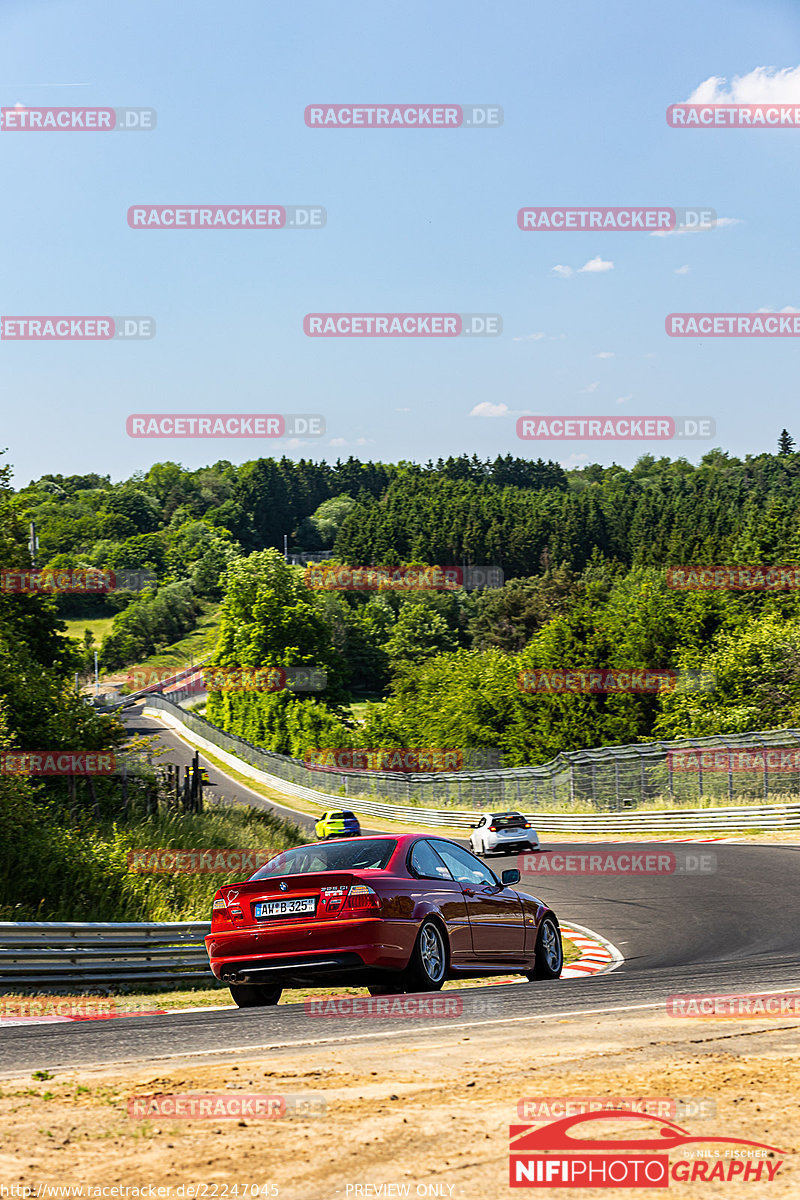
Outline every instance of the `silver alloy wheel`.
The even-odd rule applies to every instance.
[[[546,962],[551,971],[556,972],[560,969],[562,958],[561,940],[553,924],[549,919],[545,919],[542,929],[541,944]]]
[[[421,930],[419,951],[421,964],[425,973],[432,983],[437,983],[443,978],[445,970],[445,952],[443,940],[440,931],[433,923],[426,923]]]

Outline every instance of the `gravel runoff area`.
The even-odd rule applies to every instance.
[[[60,1194],[44,1188],[77,1185],[88,1198],[90,1186],[169,1187],[162,1197],[242,1196],[245,1183],[282,1200],[358,1200],[379,1196],[441,1196],[469,1200],[520,1194],[508,1188],[508,1125],[531,1122],[532,1103],[600,1098],[633,1104],[647,1101],[697,1137],[736,1137],[764,1142],[786,1153],[763,1158],[764,1171],[781,1163],[773,1182],[701,1180],[713,1167],[714,1143],[672,1151],[671,1159],[694,1155],[687,1169],[701,1172],[694,1183],[670,1185],[685,1197],[796,1197],[799,1191],[797,1096],[800,1091],[800,1023],[790,1020],[672,1019],[653,1007],[646,1011],[621,1011],[479,1023],[472,1027],[424,1029],[424,1022],[371,1039],[364,1036],[380,1022],[353,1020],[355,1039],[203,1058],[180,1058],[90,1070],[58,1070],[49,1078],[25,1076],[4,1081],[0,1098],[0,1181],[37,1188],[41,1197]],[[234,1115],[184,1118],[128,1115],[132,1097],[219,1095]],[[277,1120],[253,1116],[246,1106],[253,1094],[282,1098],[286,1113]],[[591,1197],[646,1194],[635,1190],[585,1188],[569,1194]],[[642,1124],[629,1117],[614,1127],[614,1136],[643,1137]],[[581,1128],[581,1136],[603,1136],[597,1122]]]

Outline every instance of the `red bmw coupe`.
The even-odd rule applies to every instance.
[[[535,979],[555,979],[561,974],[563,955],[558,918],[543,901],[514,888],[520,877],[518,870],[505,870],[500,881],[490,868],[461,846],[437,836],[402,835],[350,838],[300,846],[273,857],[246,882],[221,887],[213,902],[211,931],[205,939],[213,974],[229,985],[234,1000],[241,1008],[277,1004],[284,986],[365,985],[372,995],[439,990],[446,979],[516,973]]]

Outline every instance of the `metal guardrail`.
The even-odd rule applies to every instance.
[[[0,922],[0,986],[8,989],[14,986],[77,984],[99,986],[141,981],[203,979],[213,980],[202,938],[211,929],[208,922],[132,923],[34,922]]]
[[[667,830],[685,831],[713,829],[719,832],[752,829],[800,829],[800,803],[690,808],[585,814],[551,813],[514,806],[513,799],[502,807],[515,807],[531,820],[539,832],[614,833],[642,833]],[[160,703],[152,711],[166,713],[169,725],[181,727],[182,734],[195,745],[214,754],[240,773],[284,793],[327,807],[331,806],[332,794],[294,782],[253,764],[252,758],[264,757],[268,763],[282,757],[259,749],[237,737],[225,733],[195,714],[186,712],[175,705]],[[476,813],[462,810],[428,808],[415,805],[395,805],[354,797],[347,797],[347,808],[358,813],[430,827],[469,829],[474,822]],[[220,741],[243,745],[251,752],[246,760],[231,748],[222,748]],[[213,741],[198,730],[210,730],[218,735]],[[489,810],[494,806],[490,803],[484,806]]]

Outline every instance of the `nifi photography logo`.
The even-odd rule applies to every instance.
[[[538,1188],[629,1188],[636,1187],[667,1188],[674,1182],[739,1181],[766,1184],[774,1180],[783,1164],[787,1153],[767,1144],[748,1140],[705,1134],[694,1136],[672,1121],[637,1112],[610,1109],[602,1112],[576,1114],[542,1125],[510,1125],[510,1186]],[[584,1122],[622,1121],[629,1126],[633,1121],[644,1121],[651,1128],[640,1137],[576,1137],[569,1132],[573,1126]],[[670,1154],[681,1150],[673,1159]]]

